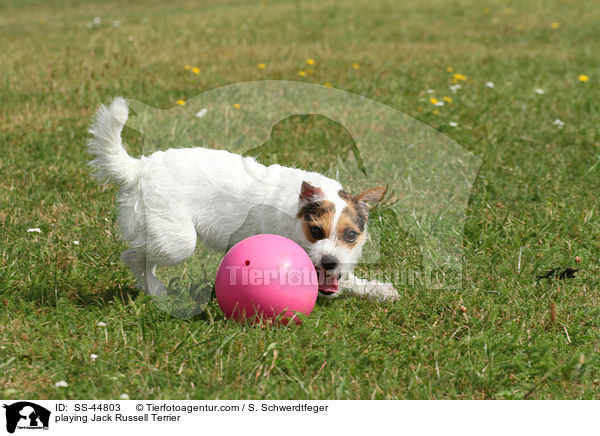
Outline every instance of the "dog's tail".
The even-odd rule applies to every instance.
[[[88,152],[96,157],[88,163],[93,169],[96,177],[102,182],[111,181],[125,187],[130,187],[138,183],[140,170],[140,161],[128,155],[122,144],[121,133],[128,116],[128,107],[125,99],[118,97],[113,100],[109,107],[102,105],[99,109],[89,131],[93,135],[88,144]]]

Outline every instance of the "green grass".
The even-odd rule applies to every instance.
[[[525,2],[428,0],[412,2],[350,0],[340,5],[332,0],[266,2],[207,1],[198,6],[178,1],[119,5],[115,2],[0,2],[0,65],[0,398],[117,398],[125,392],[132,398],[308,398],[319,399],[420,398],[599,398],[600,377],[600,294],[598,272],[600,249],[598,194],[600,190],[600,69],[598,59],[600,7],[592,0]],[[470,201],[465,229],[463,287],[458,290],[430,290],[398,284],[401,300],[389,306],[353,299],[320,302],[302,327],[244,327],[225,320],[214,300],[203,314],[185,322],[163,312],[136,290],[133,276],[118,259],[125,245],[119,240],[115,220],[115,186],[98,187],[90,177],[85,149],[87,126],[97,106],[120,94],[162,109],[224,84],[268,78],[328,83],[389,105],[431,125],[484,159]],[[320,117],[290,117],[277,126],[261,157],[266,161],[294,161],[307,167],[320,168],[319,149],[351,141],[343,128]],[[420,260],[414,241],[380,207],[384,268],[418,267]],[[571,280],[535,281],[537,273],[558,266],[576,266],[582,270]],[[447,67],[468,77],[456,95],[449,90],[453,78]],[[134,153],[141,150],[139,134],[130,130],[125,133]],[[429,97],[452,97],[435,115]],[[313,73],[301,78],[308,57],[316,60]],[[208,277],[220,256],[212,255],[206,261]],[[184,64],[201,67],[198,76],[184,69]],[[102,18],[100,26],[85,27],[96,15]],[[299,143],[313,151],[294,155]],[[69,382],[67,389],[53,386],[60,379]],[[557,117],[566,123],[563,129],[552,124]],[[590,76],[586,84],[577,80],[580,73]],[[556,305],[556,320],[550,317],[550,305]],[[37,226],[43,233],[26,233]]]

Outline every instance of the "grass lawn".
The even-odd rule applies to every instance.
[[[28,0],[0,2],[0,335],[0,398],[118,398],[126,392],[131,398],[404,399],[600,398],[600,233],[598,201],[600,190],[600,27],[600,7],[595,0],[509,2],[493,0],[350,1],[275,1],[131,2],[73,2]],[[331,85],[385,103],[432,126],[483,159],[469,204],[464,235],[463,286],[456,290],[430,290],[397,282],[401,300],[388,306],[354,298],[319,302],[302,327],[245,327],[226,321],[214,299],[203,314],[186,321],[168,315],[135,288],[134,277],[118,258],[125,245],[119,238],[115,218],[116,186],[98,186],[90,176],[86,151],[87,127],[98,105],[119,94],[162,109],[222,85],[260,79],[281,79]],[[351,142],[347,132],[334,122],[318,116],[295,116],[278,123],[260,158],[319,169],[323,149]],[[386,213],[385,206],[375,209],[381,231],[384,269],[420,266],[419,248]],[[555,267],[580,268],[574,279],[537,281],[535,276]],[[141,136],[130,128],[124,133],[133,154],[141,152]],[[210,280],[221,255],[199,255]],[[429,100],[446,98],[444,106],[436,106]],[[69,387],[54,386],[64,379]]]

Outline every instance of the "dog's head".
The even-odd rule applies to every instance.
[[[301,185],[297,218],[298,233],[302,235],[300,244],[307,252],[316,268],[319,279],[319,293],[324,296],[331,296],[336,294],[338,290],[338,280],[343,272],[351,271],[360,257],[367,233],[367,225],[369,208],[381,200],[386,191],[385,187],[378,187],[367,190],[356,196],[351,195],[341,190],[324,190],[305,181]]]

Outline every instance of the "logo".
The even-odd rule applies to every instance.
[[[142,134],[144,139],[143,154],[148,156],[157,151],[194,146],[222,149],[239,156],[239,177],[276,192],[282,188],[280,177],[256,166],[249,157],[258,157],[263,164],[282,164],[299,169],[312,160],[314,167],[322,176],[338,181],[351,192],[360,192],[371,186],[388,186],[385,201],[379,207],[379,219],[374,218],[359,261],[364,265],[371,264],[385,283],[391,281],[432,289],[460,289],[463,282],[463,237],[470,194],[482,160],[455,141],[417,119],[379,102],[341,90],[303,82],[267,80],[233,84],[209,90],[169,110],[160,110],[134,100],[127,101],[134,114],[127,119],[126,125]],[[292,196],[279,202],[256,195],[238,203],[238,208],[227,216],[227,226],[218,229],[221,248],[230,247],[261,227],[265,217],[277,225],[261,231],[286,235],[298,224]],[[190,318],[205,309],[207,298],[200,298],[201,303],[196,303],[197,296],[188,290],[204,289],[205,263],[197,256],[191,256],[184,268],[172,273],[159,273],[158,280],[168,284],[152,296],[161,309],[177,317]],[[288,156],[283,150],[274,154],[269,151],[276,142],[270,142],[276,125],[290,117],[306,115],[324,117],[344,128],[350,140],[315,141],[315,150],[298,146]],[[399,269],[397,265],[383,260],[391,235],[399,235],[413,246],[405,252],[415,253],[407,268]],[[250,276],[248,280],[267,280],[267,277]],[[294,284],[298,276],[286,277]],[[142,189],[144,198],[153,193]]]
[[[45,408],[30,402],[21,401],[8,405],[2,405],[6,410],[6,428],[9,433],[14,433],[16,429],[48,429],[50,416],[51,412]]]

